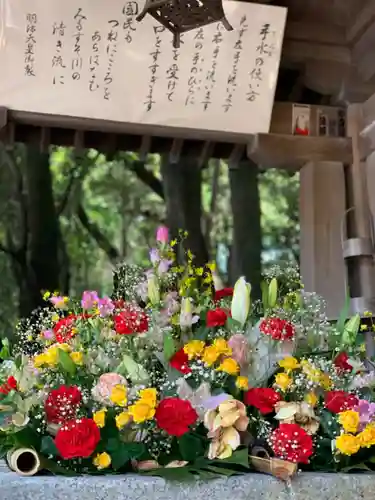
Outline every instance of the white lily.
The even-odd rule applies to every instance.
[[[250,307],[250,295],[251,287],[249,283],[247,283],[244,277],[240,277],[237,281],[234,288],[233,296],[231,306],[231,317],[239,323],[243,327],[245,324],[249,313]]]

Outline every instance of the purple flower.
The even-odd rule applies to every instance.
[[[54,334],[52,330],[49,329],[44,331],[43,330],[42,334],[44,338],[45,339],[50,340],[54,338]]]
[[[114,310],[115,307],[113,303],[109,297],[103,297],[105,298],[99,299],[98,304],[99,313],[101,317],[105,317],[111,315]]]
[[[165,274],[169,269],[170,265],[171,267],[172,261],[170,260],[162,259],[159,264],[158,268],[158,272],[161,276],[161,274]]]
[[[149,253],[149,257],[151,262],[153,265],[157,264],[160,260],[160,256],[158,251],[156,248],[152,248]]]
[[[96,291],[84,291],[82,296],[81,305],[84,310],[89,310],[93,308],[98,305],[99,298]]]
[[[375,403],[371,403],[366,400],[360,400],[358,404],[355,408],[355,410],[359,413],[360,419],[360,423],[362,429],[366,424],[367,424],[373,421],[375,416]]]
[[[167,227],[165,226],[159,226],[157,230],[156,236],[156,240],[161,243],[167,243],[169,238],[169,232]]]
[[[204,408],[207,410],[214,410],[221,404],[229,399],[231,399],[231,396],[225,393],[221,393],[221,394],[214,396],[211,397],[203,401]]]
[[[51,296],[49,300],[53,305],[55,307],[60,309],[64,309],[67,308],[67,304],[69,300],[68,297],[60,296]]]

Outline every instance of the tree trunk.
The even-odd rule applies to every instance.
[[[172,164],[165,155],[162,159],[161,167],[163,182],[163,189],[166,202],[167,220],[167,224],[173,238],[178,235],[179,230],[187,231],[188,235],[185,241],[185,248],[189,248],[195,257],[195,264],[201,266],[207,263],[209,258],[207,249],[201,226],[201,217],[202,213],[201,200],[201,170],[198,164],[198,160],[186,157],[182,157],[178,164]]]
[[[233,242],[231,256],[230,280],[233,284],[240,276],[245,276],[252,286],[252,298],[260,298],[261,264],[261,250],[262,246],[260,202],[258,183],[258,170],[256,165],[249,160],[244,160],[238,164],[238,166],[229,170],[229,174],[231,191],[231,204],[233,216]]]
[[[58,217],[55,208],[53,194],[52,179],[49,164],[49,154],[40,152],[31,147],[27,149],[25,170],[27,193],[28,223],[30,236],[28,254],[28,264],[32,281],[29,291],[32,309],[43,304],[42,291],[52,291],[59,290],[59,241],[60,237]]]

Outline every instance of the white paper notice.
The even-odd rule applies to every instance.
[[[134,19],[142,10],[144,2],[117,0],[9,0],[0,14],[1,37],[0,50],[0,105],[15,110],[142,124],[244,133],[267,133],[269,129],[286,19],[286,8],[231,1],[223,2],[226,15],[234,30],[229,32],[220,24],[214,24],[183,34],[180,49],[173,49],[172,34],[148,14],[140,24]]]

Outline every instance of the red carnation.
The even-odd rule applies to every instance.
[[[222,290],[215,291],[214,300],[216,302],[221,300],[224,298],[233,296],[233,288],[223,288],[225,289],[220,289]]]
[[[280,394],[271,388],[252,388],[245,393],[244,397],[244,401],[246,405],[256,407],[263,415],[273,412],[276,404],[278,402],[281,400]]]
[[[192,371],[190,367],[189,366],[189,360],[188,356],[184,351],[184,349],[181,349],[175,353],[169,361],[169,364],[175,369],[184,374],[192,373],[190,372]]]
[[[278,318],[264,318],[261,323],[259,328],[262,333],[266,335],[270,336],[275,340],[286,340],[294,338],[295,331],[294,326],[286,320]]]
[[[216,327],[225,325],[227,318],[227,313],[221,308],[217,308],[213,310],[209,310],[207,313],[206,322],[207,327]]]
[[[17,383],[16,379],[12,376],[10,376],[9,378],[8,376],[7,382],[1,385],[0,388],[0,394],[8,395],[12,390],[17,390]]]
[[[69,341],[76,333],[75,328],[76,320],[88,318],[91,316],[87,314],[81,314],[79,315],[71,315],[62,318],[54,325],[53,330],[57,343],[65,343]]]
[[[296,424],[286,424],[280,424],[278,428],[274,430],[270,437],[271,442],[271,446],[276,456],[284,460],[296,463],[302,463],[307,464],[311,455],[313,454],[313,444],[312,437],[302,428]]]
[[[352,371],[353,367],[349,364],[348,359],[349,361],[349,357],[346,352],[341,352],[343,353],[338,354],[334,360],[334,364],[338,370],[338,371],[343,372],[347,371],[350,372]]]
[[[160,402],[156,410],[155,417],[158,427],[166,431],[170,435],[180,437],[189,431],[189,426],[194,424],[199,417],[189,401],[176,398],[166,398]]]
[[[57,389],[53,390],[49,393],[45,403],[45,410],[48,422],[58,424],[62,424],[67,421],[75,418],[77,411],[82,399],[81,391],[75,386],[68,386],[62,385]]]
[[[118,334],[122,335],[126,335],[136,333],[145,333],[148,329],[148,318],[144,311],[140,308],[136,306],[131,306],[127,305],[126,308],[114,316],[115,329]]]
[[[359,401],[355,395],[348,393],[344,391],[331,391],[326,393],[325,398],[325,407],[331,412],[336,414],[344,411],[353,409],[357,405]]]
[[[54,441],[57,449],[61,457],[66,460],[76,458],[87,458],[91,456],[95,450],[101,438],[99,429],[93,420],[88,418],[84,418],[80,419],[76,419],[66,422],[58,431]]]

